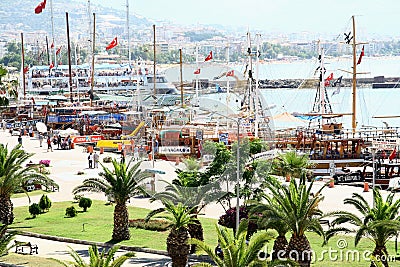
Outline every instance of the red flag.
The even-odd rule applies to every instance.
[[[45,9],[46,4],[46,0],[42,1],[44,2],[39,3],[39,5],[35,8],[34,12],[35,10],[35,14],[40,14],[43,10],[44,9]]]
[[[49,67],[50,71],[53,67],[54,69],[54,65],[53,62],[52,62]]]
[[[234,70],[231,70],[227,72],[226,75],[228,77],[233,77],[234,75]]]
[[[362,58],[364,55],[364,46],[363,44],[362,50],[360,54],[359,58],[357,62],[357,66],[358,65],[361,63]]]
[[[331,73],[325,80],[324,84],[325,86],[329,86],[330,84],[330,82],[333,78],[333,73]]]
[[[391,153],[389,157],[389,160],[392,161],[395,157],[396,159],[396,148],[394,148],[394,149]]]
[[[31,98],[33,105],[35,105],[35,99],[33,97]]]
[[[54,43],[51,44],[51,49],[55,48],[54,47]]]
[[[194,73],[194,74],[198,75],[196,74],[200,74],[200,68],[199,68],[195,70]]]
[[[56,55],[57,55],[61,52],[62,46],[60,46],[60,48],[56,51]]]
[[[106,48],[106,50],[112,49],[113,48],[118,45],[117,37],[115,37],[112,41]]]
[[[25,66],[27,67],[24,67],[23,72],[25,75],[29,70],[29,66]]]
[[[207,54],[207,58],[206,56],[205,61],[208,61],[213,59],[212,51],[211,50],[208,56]]]

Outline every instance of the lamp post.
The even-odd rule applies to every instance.
[[[234,121],[237,125],[237,145],[236,174],[236,221],[236,233],[238,232],[240,219],[240,211],[239,213],[240,207],[240,195],[239,197],[240,191],[240,141],[240,124],[241,118],[238,117],[237,120],[234,119],[214,111],[202,108],[199,109],[224,117],[227,119]]]

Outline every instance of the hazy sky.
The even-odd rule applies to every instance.
[[[237,26],[245,26],[255,30],[261,30],[267,32],[283,32],[287,33],[303,31],[308,31],[322,33],[339,33],[350,25],[350,16],[356,15],[357,28],[367,34],[400,35],[400,0],[332,0],[328,1],[316,0],[196,0],[129,0],[130,11],[148,18],[169,20],[182,24],[217,24]],[[117,9],[125,9],[126,0],[90,0],[94,4],[100,4],[104,6],[111,6]]]

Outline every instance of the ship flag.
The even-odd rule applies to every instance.
[[[46,0],[44,0],[44,1],[38,4],[34,10],[35,12],[35,14],[40,14],[43,10],[44,9],[45,9],[46,4]]]
[[[23,72],[25,75],[29,70],[29,66],[25,66],[27,67],[24,67]]]
[[[233,77],[234,75],[234,70],[231,70],[227,72],[226,75],[228,77]]]
[[[325,80],[325,81],[324,85],[327,86],[331,85],[330,84],[330,82],[333,78],[333,73],[331,73]]]
[[[357,64],[358,66],[361,62],[362,58],[364,55],[364,46],[363,44],[362,50],[358,59]]]
[[[349,34],[344,33],[345,38],[344,38],[346,42],[346,44],[350,44],[350,42],[353,38],[354,37],[349,35],[351,35],[351,32],[347,33]]]
[[[200,70],[201,72],[200,68],[199,68],[195,70],[194,73],[195,74],[197,75],[200,74]]]
[[[52,61],[49,67],[50,71],[53,67],[54,69],[54,65]]]
[[[394,148],[389,157],[389,160],[392,161],[396,156],[396,148]]]
[[[60,46],[58,50],[57,48],[56,55],[59,55],[60,51],[61,53],[62,46]]]
[[[213,58],[212,51],[210,51],[210,52],[205,59],[206,62],[212,60]]]
[[[337,89],[332,93],[332,97],[333,96],[340,93],[341,84],[342,78],[344,76],[340,76],[335,82],[333,82],[332,86],[335,87],[337,86]]]
[[[54,43],[53,41],[50,47],[52,50],[54,47]]]
[[[116,36],[106,48],[106,50],[109,50],[117,46],[118,44],[117,38]]]

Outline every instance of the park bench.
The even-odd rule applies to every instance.
[[[29,248],[30,252],[29,254],[32,255],[33,253],[38,254],[38,246],[35,244],[31,244],[31,242],[29,242],[19,241],[15,240],[15,245],[16,249],[15,252],[18,253],[24,253],[24,247],[27,248]]]

